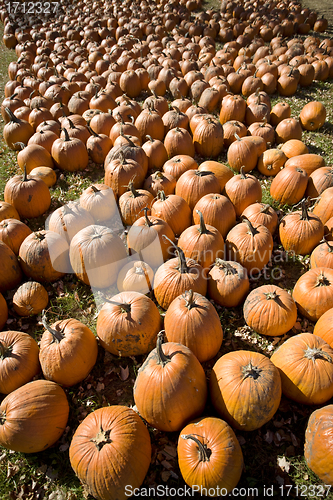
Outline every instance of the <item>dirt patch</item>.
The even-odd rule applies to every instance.
[[[329,23],[329,28],[328,33],[329,31],[331,35],[332,34],[333,24],[333,9],[332,0],[302,0],[301,4],[304,8],[308,8],[318,13],[318,17],[324,16],[328,21]]]

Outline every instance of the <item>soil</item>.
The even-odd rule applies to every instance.
[[[328,33],[333,34],[332,28],[333,24],[333,4],[332,0],[302,0],[301,2],[303,7],[305,7],[317,12],[319,17],[323,16],[328,19],[329,24],[329,28]]]

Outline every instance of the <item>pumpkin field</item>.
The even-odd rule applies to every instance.
[[[333,15],[329,1],[239,0],[62,0],[55,2],[0,2],[0,81],[1,103],[0,144],[0,500],[112,500],[129,498],[230,497],[333,499]]]

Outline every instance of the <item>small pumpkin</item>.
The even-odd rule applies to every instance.
[[[154,273],[152,269],[149,265],[142,261],[131,261],[124,266],[120,271],[118,275],[117,282],[117,287],[119,292],[128,291],[134,291],[139,292],[145,294],[149,293],[152,289],[152,285],[153,281]]]
[[[293,293],[293,297],[300,312],[303,315],[311,321],[316,321],[329,309],[333,306],[333,269],[321,267],[316,267],[304,273],[297,281],[294,287]]]
[[[250,285],[246,269],[242,265],[237,262],[229,261],[225,261],[217,258],[214,265],[209,272],[208,289],[208,296],[218,304],[225,307],[236,307],[242,303],[249,291]]]
[[[34,281],[28,281],[20,286],[16,291],[13,297],[13,306],[15,311],[18,315],[23,317],[27,316],[36,315],[40,313],[47,307],[49,300],[48,292],[47,291],[42,284]]]
[[[301,111],[299,117],[303,129],[311,131],[317,130],[325,123],[326,117],[326,108],[321,102],[317,101],[311,101],[304,106]]]

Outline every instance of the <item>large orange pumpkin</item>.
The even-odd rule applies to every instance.
[[[0,445],[8,449],[25,453],[35,453],[45,450],[54,444],[61,436],[66,428],[69,412],[69,406],[65,392],[59,385],[53,382],[44,380],[36,380],[24,385],[7,395],[0,405]]]
[[[100,408],[89,414],[80,424],[76,430],[69,448],[69,457],[72,468],[89,493],[97,499],[102,500],[124,500],[129,496],[126,487],[130,486],[129,491],[140,487],[148,471],[151,458],[151,443],[148,430],[138,415],[130,408],[120,405]]]

